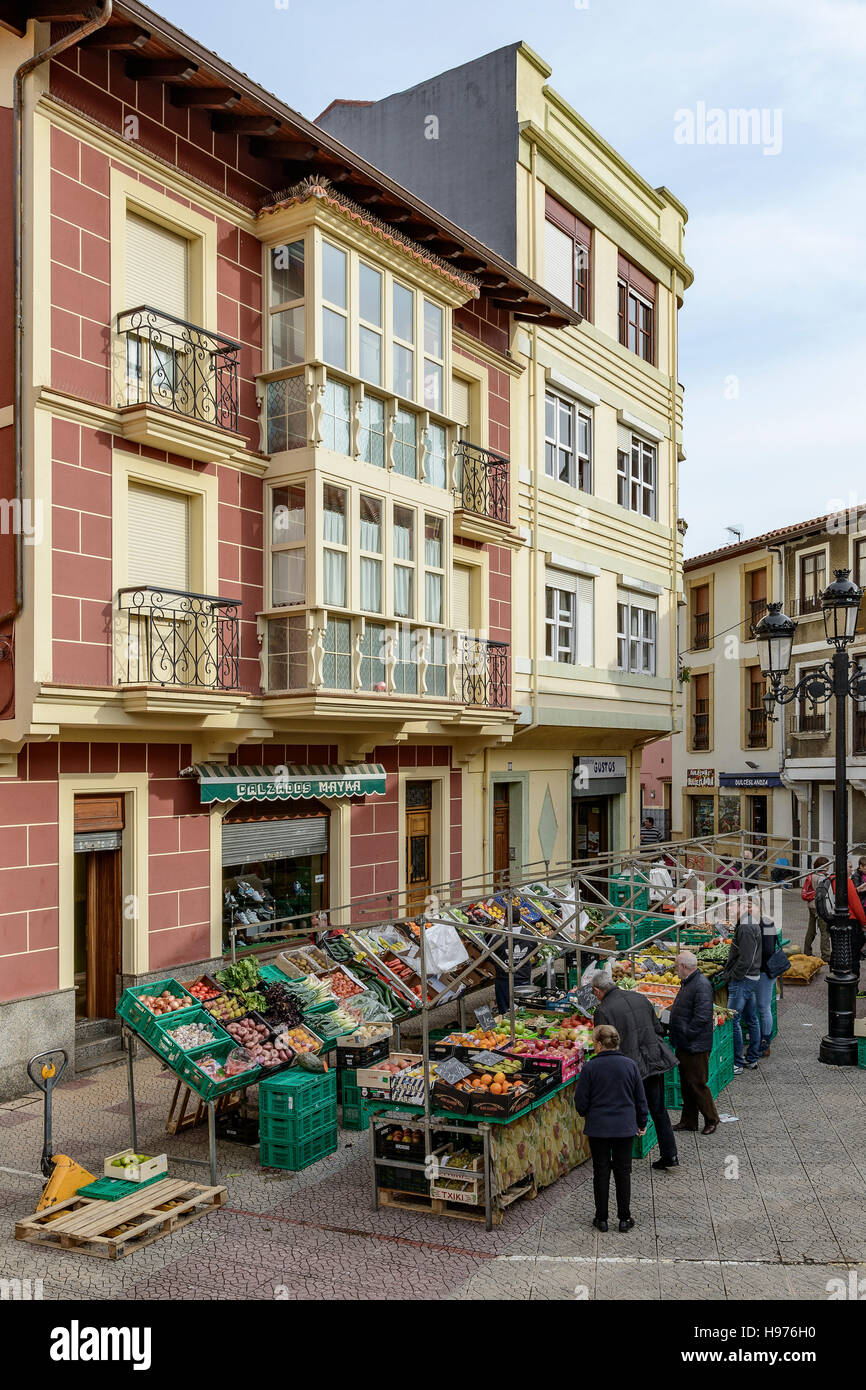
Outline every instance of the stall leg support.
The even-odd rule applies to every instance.
[[[209,1153],[210,1177],[212,1186],[217,1186],[217,1162],[215,1116],[215,1101],[211,1099],[208,1103],[208,1131]]]
[[[127,1066],[128,1098],[131,1141],[131,1146],[134,1152],[138,1154],[137,1125],[134,1074],[134,1041],[130,1033],[125,1030],[124,1039],[126,1052]]]
[[[485,1227],[487,1231],[492,1230],[492,1179],[493,1181],[491,1148],[490,1139],[490,1126],[481,1124],[483,1147],[484,1185],[485,1189]]]

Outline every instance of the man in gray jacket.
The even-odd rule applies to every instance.
[[[734,1041],[734,1071],[737,1075],[744,1069],[756,1069],[760,1055],[761,1035],[757,1006],[757,993],[760,977],[762,958],[762,927],[760,914],[755,912],[749,899],[744,899],[737,907],[738,920],[734,929],[732,943],[724,970],[724,976],[728,989],[728,1006],[736,1012],[733,1029]],[[749,1049],[744,1056],[743,1024],[749,1033]]]
[[[651,1003],[644,995],[617,987],[608,975],[599,971],[590,980],[598,1005],[593,1016],[594,1025],[606,1024],[614,1027],[620,1036],[620,1051],[637,1064],[643,1083],[649,1111],[656,1129],[660,1156],[651,1166],[662,1171],[679,1165],[676,1142],[665,1101],[664,1074],[676,1066],[676,1056],[664,1040],[662,1026]]]

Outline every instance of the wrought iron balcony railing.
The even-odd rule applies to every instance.
[[[750,626],[750,630],[753,631],[756,625],[767,611],[767,597],[750,599],[748,618]]]
[[[852,753],[857,754],[866,753],[866,708],[855,708],[853,714],[852,741]]]
[[[504,524],[509,524],[510,515],[509,494],[509,463],[505,457],[465,441],[461,441],[457,445],[455,459],[455,489],[462,494],[462,509]]]
[[[239,416],[239,393],[238,386],[240,345],[226,338],[148,306],[140,306],[117,315],[117,332],[125,341],[125,396],[127,405],[154,405],[204,423],[237,432]]]
[[[748,746],[752,748],[765,747],[767,743],[767,716],[764,707],[750,708],[748,712],[749,717],[748,740]]]
[[[693,741],[692,746],[695,751],[707,751],[709,747],[709,713],[695,713],[693,717]]]
[[[508,692],[508,658],[509,648],[507,643],[464,636],[460,638],[460,653],[462,673],[462,698],[465,705],[490,708],[507,708],[509,703]]]
[[[706,649],[710,646],[709,639],[709,612],[704,613],[699,613],[694,615],[694,624],[693,649]]]
[[[118,683],[226,690],[239,690],[239,601],[151,586],[128,587],[118,592]]]

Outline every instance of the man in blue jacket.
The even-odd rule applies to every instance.
[[[670,1009],[669,1026],[670,1040],[675,1049],[679,1065],[683,1104],[680,1122],[672,1127],[678,1131],[697,1131],[699,1111],[704,1117],[703,1135],[713,1134],[718,1127],[719,1118],[715,1103],[708,1087],[709,1059],[713,1041],[714,1017],[713,992],[710,982],[697,968],[697,958],[692,952],[683,951],[676,958],[676,972],[683,983]]]

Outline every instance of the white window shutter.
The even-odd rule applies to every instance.
[[[594,665],[594,586],[592,578],[578,577],[577,584],[577,665],[590,667]]]
[[[452,380],[451,412],[453,417],[459,424],[461,438],[468,438],[470,422],[470,387],[468,381],[455,376]]]
[[[186,238],[132,212],[127,212],[126,224],[126,309],[146,305],[183,320],[189,320],[189,243]]]
[[[131,483],[128,497],[127,580],[128,585],[148,585],[187,592],[190,586],[189,561],[189,499],[185,495]]]
[[[454,565],[452,577],[452,628],[459,632],[468,632],[472,630],[471,611],[471,572],[469,567],[461,565]]]
[[[574,301],[575,276],[574,271],[574,248],[572,239],[547,219],[545,225],[544,254],[544,284],[547,289],[565,303],[571,305]]]

